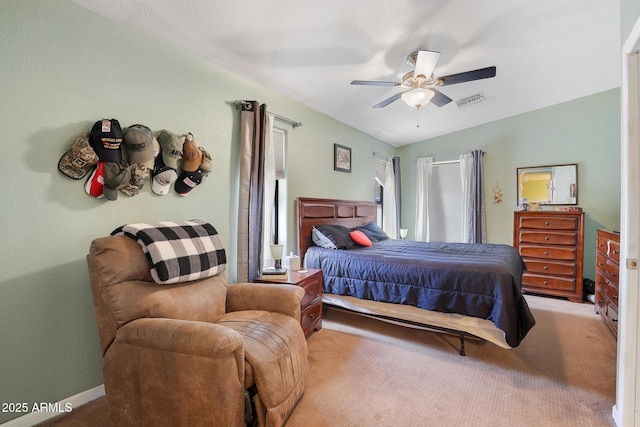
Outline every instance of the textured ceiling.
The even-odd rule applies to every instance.
[[[254,81],[305,105],[393,145],[400,146],[615,88],[620,86],[620,10],[618,1],[586,0],[450,0],[330,0],[320,1],[188,0],[71,0],[75,3]],[[393,87],[351,86],[353,79],[397,81],[412,67],[406,63],[406,56],[419,48],[442,52],[433,74],[440,76],[496,65],[496,78],[442,87],[441,91],[455,101],[482,92],[487,100],[461,109],[454,101],[441,108],[429,103],[418,111],[399,100],[380,110],[370,107],[401,90]]]

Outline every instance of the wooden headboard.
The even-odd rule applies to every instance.
[[[314,225],[321,224],[338,224],[351,228],[369,222],[376,222],[377,214],[377,210],[375,202],[362,201],[350,201],[346,200],[313,198],[298,197],[296,201],[296,209],[298,241],[298,254],[302,259],[308,247],[314,244],[312,238],[312,229]]]

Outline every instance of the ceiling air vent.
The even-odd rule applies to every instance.
[[[483,93],[481,92],[461,99],[456,101],[456,103],[460,108],[465,107],[479,103],[485,101],[486,99]]]

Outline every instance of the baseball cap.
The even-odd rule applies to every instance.
[[[212,157],[211,156],[203,147],[199,147],[202,157],[200,168],[201,169],[208,173],[212,171],[213,169]]]
[[[58,164],[58,169],[65,175],[74,179],[81,179],[96,165],[99,159],[90,144],[90,136],[89,132],[84,132],[78,136],[61,158]]]
[[[156,157],[154,170],[152,176],[151,186],[154,193],[160,195],[167,195],[172,184],[177,180],[178,176],[176,170],[165,165],[161,154]]]
[[[188,133],[185,137],[185,141],[183,145],[183,157],[180,175],[176,181],[174,187],[176,192],[182,196],[186,195],[202,182],[203,172],[200,168],[202,160],[202,153],[196,144],[192,134]]]
[[[104,198],[104,161],[99,161],[87,179],[84,186],[85,192],[91,196],[97,198]]]
[[[144,164],[135,162],[130,164],[130,180],[127,184],[120,188],[120,192],[126,195],[130,196],[134,196],[140,193],[145,183],[149,178],[151,173],[151,169]]]
[[[116,200],[118,196],[118,190],[128,184],[131,179],[131,172],[128,164],[124,159],[119,162],[104,162],[104,196],[109,200]]]
[[[163,128],[156,136],[162,151],[162,155],[164,164],[169,167],[178,170],[178,162],[182,156],[183,141],[174,133]]]
[[[93,149],[101,161],[108,162],[118,162],[122,160],[122,156],[120,146],[123,140],[123,133],[119,123],[116,119],[105,119],[95,122],[90,133],[90,141]]]
[[[153,144],[154,138],[151,129],[146,126],[139,124],[135,124],[124,129],[124,143],[130,163],[141,163],[149,168],[153,168],[154,164],[154,148]]]

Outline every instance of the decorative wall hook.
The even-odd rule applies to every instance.
[[[493,191],[494,197],[493,204],[501,203],[503,197],[500,186],[499,187],[499,182],[497,182],[495,188],[494,186]]]

